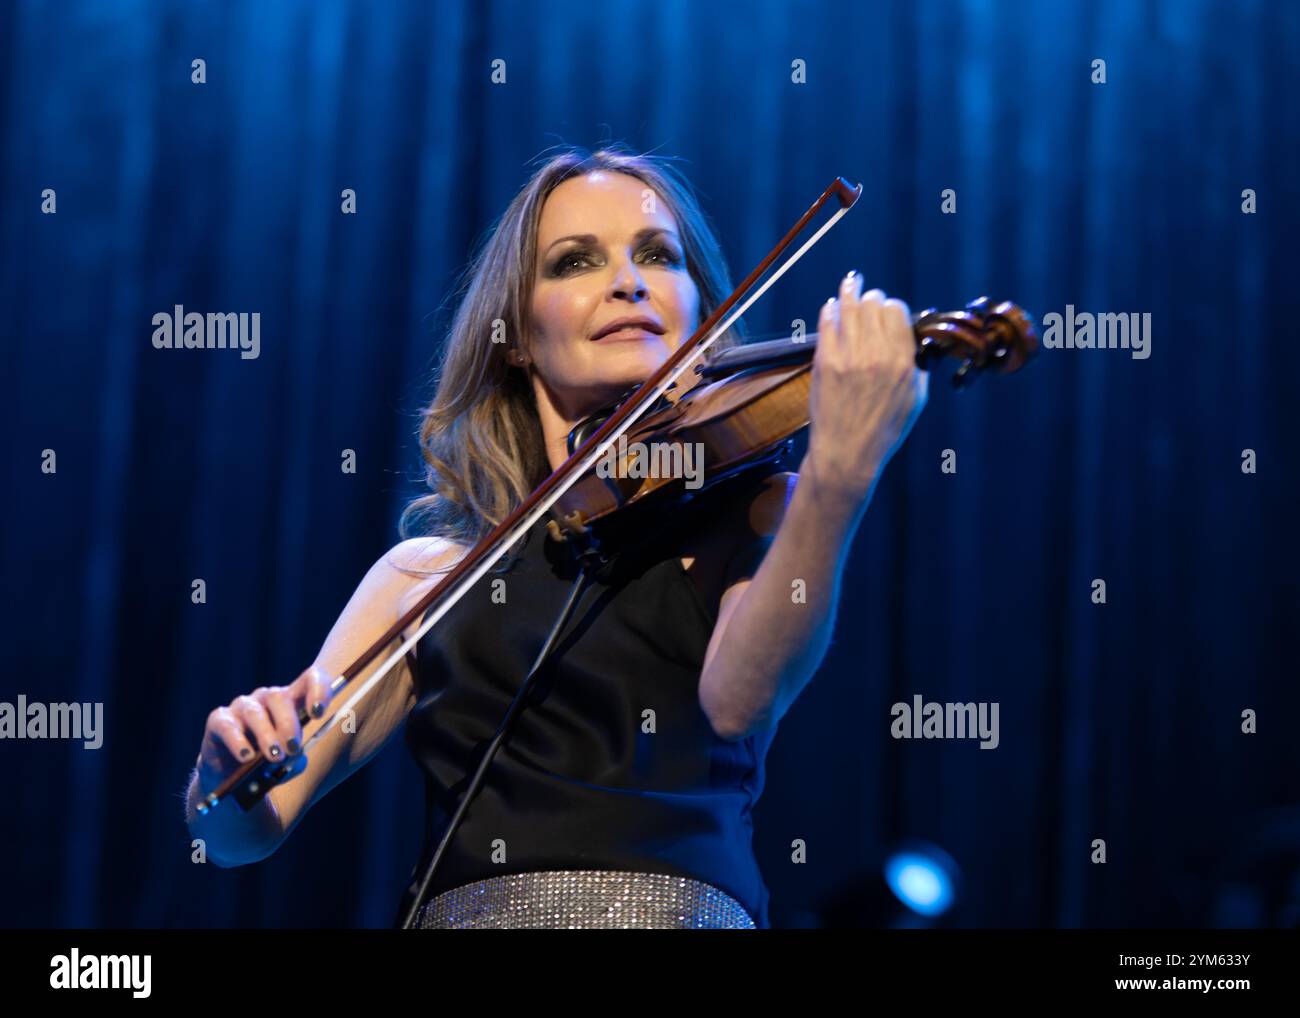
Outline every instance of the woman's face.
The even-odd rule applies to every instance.
[[[536,276],[529,314],[531,334],[528,352],[535,367],[535,385],[560,415],[576,421],[643,381],[698,327],[699,293],[687,269],[675,218],[643,181],[623,173],[598,171],[568,179],[553,190],[544,204],[539,223]],[[644,319],[643,323],[601,335],[610,325],[627,318]]]

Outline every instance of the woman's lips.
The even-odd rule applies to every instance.
[[[629,326],[607,333],[592,341],[602,343],[607,341],[654,339],[660,338],[659,334],[641,326]]]

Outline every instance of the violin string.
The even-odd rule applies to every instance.
[[[302,747],[303,753],[333,728],[336,720],[349,712],[423,637],[505,553],[523,531],[529,530],[636,422],[645,409],[653,405],[735,321],[801,258],[849,210],[850,206],[840,208],[749,297],[708,334],[656,388],[639,410],[633,413],[592,451],[584,456],[580,465],[574,469],[519,522],[513,534],[508,533],[499,538],[493,549],[445,592],[436,608],[428,612],[415,632],[400,645]],[[338,675],[331,684],[331,693],[337,692],[347,680]]]
[[[782,329],[784,330],[760,331],[753,331],[749,332],[748,337],[745,343],[740,345],[745,346],[771,340],[785,340],[793,338],[790,329]],[[815,339],[815,332],[810,337]]]

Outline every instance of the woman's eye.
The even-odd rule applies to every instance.
[[[573,251],[562,256],[553,266],[554,275],[566,275],[583,265],[587,260],[587,253],[580,251]]]
[[[647,254],[658,256],[663,264],[674,265],[678,264],[679,259],[674,251],[665,245],[656,245],[646,250]]]

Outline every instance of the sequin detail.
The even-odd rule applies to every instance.
[[[530,872],[502,875],[448,890],[424,904],[414,925],[428,929],[513,929],[518,928],[585,929],[645,928],[654,929],[756,929],[753,919],[733,897],[706,882],[671,875],[618,871],[571,870]]]

